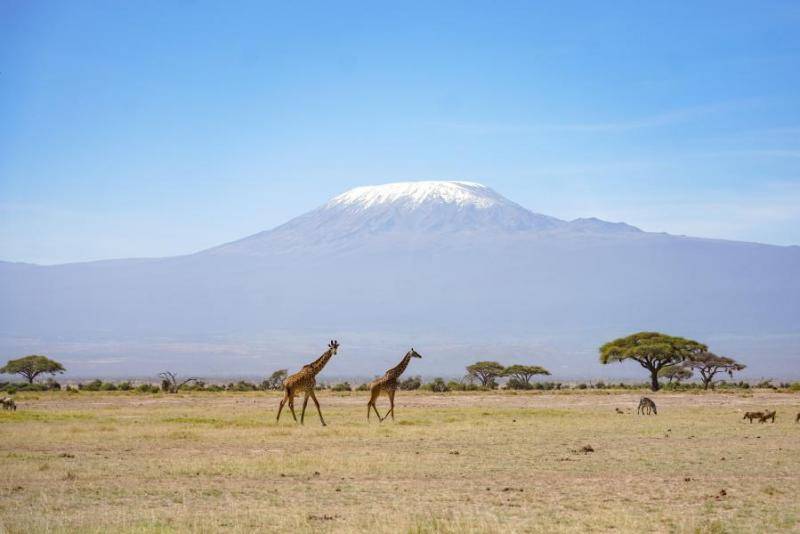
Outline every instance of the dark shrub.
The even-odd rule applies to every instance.
[[[425,388],[433,392],[446,392],[450,390],[447,385],[442,378],[438,377],[431,382],[425,385]]]
[[[510,378],[506,384],[506,389],[519,390],[529,390],[535,388],[532,384],[523,380],[516,378]]]
[[[352,387],[349,383],[345,381],[346,382],[338,383],[331,387],[331,390],[337,392],[348,392],[352,391]]]
[[[410,377],[404,380],[400,381],[398,385],[400,390],[415,390],[419,389],[422,385],[422,380],[420,376],[413,376],[415,377]]]

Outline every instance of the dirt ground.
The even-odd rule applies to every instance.
[[[322,392],[318,394],[328,426],[321,427],[312,402],[300,427],[286,409],[279,424],[274,419],[279,398],[277,393],[182,393],[177,395],[121,393],[20,393],[17,413],[0,412],[0,532],[256,532],[260,531],[481,532],[559,532],[596,531],[711,532],[800,531],[800,425],[793,421],[800,408],[800,395],[759,390],[752,392],[647,394],[658,404],[659,416],[636,416],[639,393],[604,391],[542,393],[538,392],[448,393],[398,392],[395,422],[366,421],[366,394]],[[741,419],[745,410],[776,408],[776,423],[749,423]]]

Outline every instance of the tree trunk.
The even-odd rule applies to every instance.
[[[658,381],[658,370],[654,369],[651,369],[651,390],[655,392],[659,390],[660,389],[660,385]]]

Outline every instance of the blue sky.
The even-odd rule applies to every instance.
[[[800,244],[800,5],[796,2],[529,2],[320,3],[212,2],[34,2],[0,1],[0,259],[44,264],[118,257],[170,255],[195,251],[273,227],[353,186],[402,180],[453,179],[480,181],[535,211],[565,218],[592,216],[625,221],[648,230],[782,244]]]

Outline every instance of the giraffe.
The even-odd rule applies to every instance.
[[[394,421],[394,399],[395,393],[398,387],[398,379],[405,370],[409,363],[412,357],[421,358],[423,357],[412,348],[406,354],[398,365],[388,370],[383,377],[377,379],[370,384],[371,395],[367,407],[367,417],[369,422],[370,414],[370,408],[373,409],[381,422],[391,413],[392,419]],[[390,403],[390,408],[385,416],[381,417],[376,407],[376,402],[382,391],[388,395]]]
[[[328,350],[324,353],[316,360],[306,365],[298,372],[286,378],[283,385],[285,393],[284,397],[280,402],[279,408],[276,420],[279,421],[282,410],[287,401],[293,417],[296,423],[297,419],[294,409],[294,398],[300,390],[304,393],[304,397],[300,422],[302,425],[309,397],[311,397],[315,404],[319,415],[322,426],[327,426],[321,413],[320,406],[314,392],[314,388],[316,384],[316,376],[324,367],[328,362],[332,356],[336,354],[339,346],[338,340],[331,340],[328,346]]]

